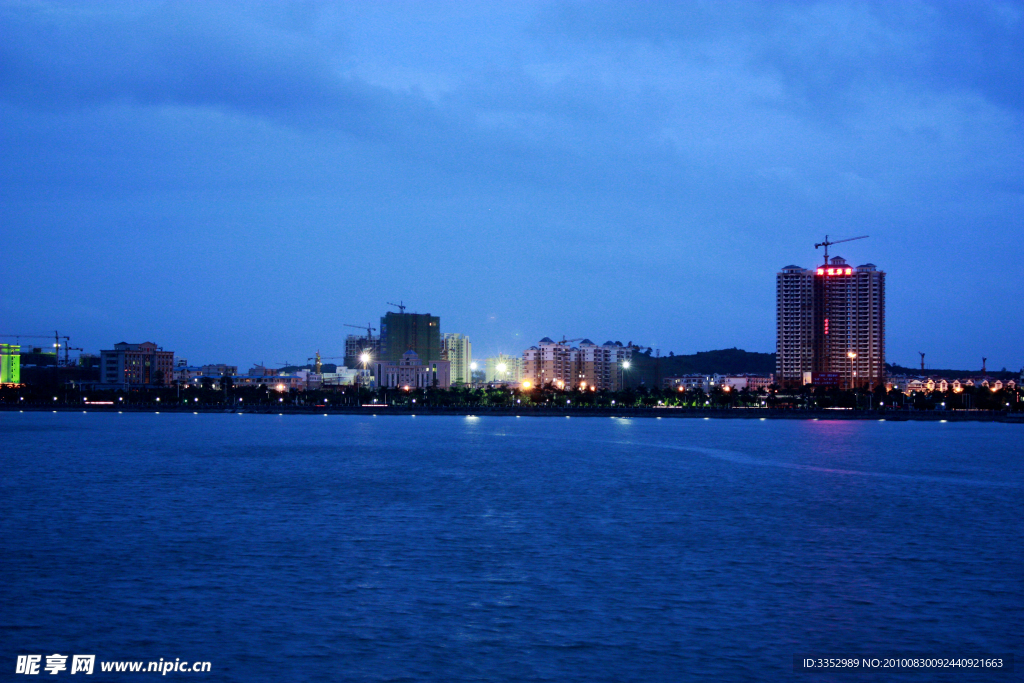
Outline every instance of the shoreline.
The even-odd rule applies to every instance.
[[[911,411],[831,409],[811,410],[754,408],[702,409],[670,408],[591,409],[569,408],[459,408],[355,407],[335,407],[287,406],[242,409],[213,406],[178,407],[147,404],[135,406],[87,406],[5,405],[0,407],[2,412],[133,413],[290,415],[435,416],[547,417],[614,418],[721,419],[842,420],[961,422],[995,422],[1024,425],[1024,413],[1011,413],[1003,411]]]

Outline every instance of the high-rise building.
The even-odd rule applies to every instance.
[[[506,382],[517,383],[521,381],[523,369],[523,359],[505,354],[498,354],[497,356],[485,359],[485,381],[490,382]]]
[[[532,346],[523,353],[523,382],[529,382],[534,386],[544,386],[550,384],[560,387],[573,386],[574,370],[571,354],[571,347],[566,343],[556,342],[546,336],[536,346]]]
[[[100,384],[128,386],[162,385],[170,384],[173,376],[174,358],[173,351],[165,351],[154,343],[146,342],[135,344],[123,342],[114,345],[114,350],[102,350],[100,364]]]
[[[442,337],[442,358],[450,362],[451,384],[465,384],[471,382],[471,344],[468,337],[459,333],[444,333]]]
[[[370,357],[368,363],[380,359],[381,353],[381,339],[378,337],[369,337],[366,335],[353,334],[346,337],[343,363],[345,367],[352,368],[363,368],[363,363],[361,357],[363,353],[368,353]]]
[[[439,317],[426,314],[388,312],[381,320],[380,334],[381,346],[379,360],[399,362],[406,351],[414,351],[422,362],[441,360],[441,342]]]
[[[836,256],[825,265],[809,270],[789,265],[777,274],[777,340],[776,379],[783,386],[798,386],[809,383],[843,388],[860,387],[872,388],[884,382],[885,344],[885,274],[871,263],[851,268],[843,258]]]
[[[782,386],[801,386],[804,382],[804,374],[813,371],[813,313],[814,271],[795,265],[791,265],[782,269],[776,276],[777,324],[776,377]]]

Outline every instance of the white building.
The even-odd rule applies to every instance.
[[[456,384],[471,384],[471,365],[472,361],[471,350],[471,343],[468,337],[459,333],[444,333],[441,341],[442,349],[442,358],[450,362],[451,383]]]
[[[432,361],[422,362],[414,351],[410,350],[404,353],[400,361],[377,361],[373,363],[377,386],[381,388],[437,388],[446,389],[451,386],[449,361]]]

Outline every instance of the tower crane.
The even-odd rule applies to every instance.
[[[402,313],[404,314],[406,308],[407,308],[401,300],[398,304],[396,304],[392,302],[387,302],[387,304],[395,307],[399,309],[401,314]]]
[[[827,266],[829,262],[828,259],[828,247],[832,245],[866,238],[870,236],[862,236],[840,240],[834,241],[830,241],[827,234],[823,242],[815,244],[815,248],[824,247],[824,264]]]
[[[322,370],[322,360],[326,360],[343,358],[345,357],[322,357],[318,350],[315,357],[307,358],[307,361],[315,361],[315,373],[320,374]]]
[[[62,337],[65,341],[64,348],[64,366],[67,367],[69,363],[69,351],[72,350],[84,351],[84,349],[79,347],[70,347],[70,337],[66,335]]]
[[[585,338],[581,338],[569,339],[565,338],[565,335],[563,335],[563,339],[557,342],[557,343],[561,344],[565,344],[583,340]]]
[[[0,338],[15,338],[16,344],[20,346],[20,338],[54,338],[55,365],[59,365],[59,354],[61,345],[60,341],[61,337],[56,330],[53,335],[37,335],[15,334],[0,334]],[[69,343],[69,337],[65,335],[63,338],[65,341],[65,365],[67,364],[68,358],[68,353],[67,343]],[[76,347],[74,350],[83,350]]]
[[[368,325],[364,327],[359,325],[347,324],[342,324],[345,326],[351,327],[359,329],[366,329],[368,339],[373,340],[373,331],[376,331],[376,328],[373,328],[368,322]]]

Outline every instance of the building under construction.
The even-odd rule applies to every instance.
[[[428,314],[405,313],[403,309],[402,313],[388,312],[381,318],[380,329],[380,360],[398,363],[406,351],[413,350],[422,362],[441,360],[441,339],[439,317]]]
[[[363,353],[369,354],[369,361],[380,359],[381,338],[365,335],[352,334],[347,336],[345,342],[345,350],[343,362],[345,367],[350,368],[361,368],[363,365],[361,358]]]

